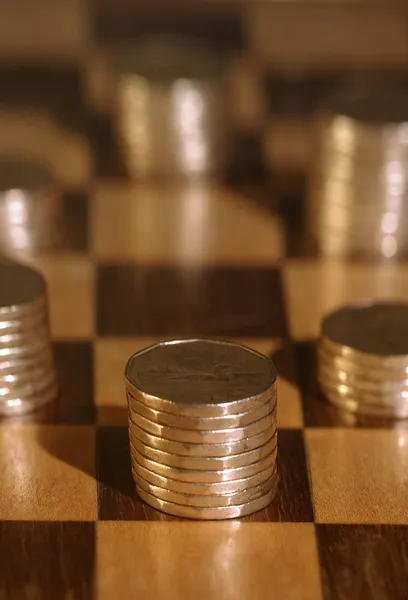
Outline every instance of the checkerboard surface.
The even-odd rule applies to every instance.
[[[406,600],[408,593],[408,423],[369,422],[337,411],[322,400],[316,381],[314,344],[323,313],[362,296],[408,299],[408,264],[329,263],[299,251],[299,222],[304,194],[303,178],[289,177],[288,188],[256,168],[246,175],[218,184],[133,183],[129,180],[110,115],[96,110],[88,100],[83,68],[0,65],[0,120],[6,133],[0,136],[0,151],[26,149],[51,161],[61,183],[64,215],[58,243],[52,252],[24,258],[42,270],[48,281],[52,331],[62,393],[58,409],[27,419],[0,422],[0,598],[99,599],[249,599],[280,598],[298,600]],[[173,518],[149,508],[138,499],[131,476],[123,370],[128,356],[155,341],[184,336],[202,336],[236,340],[270,356],[278,369],[279,492],[270,507],[240,521],[202,523]],[[276,74],[265,79],[266,89],[272,88],[277,115],[289,105],[301,114],[298,82],[287,89]],[[318,85],[315,78],[302,97],[307,110]]]

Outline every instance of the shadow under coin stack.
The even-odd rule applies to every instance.
[[[328,99],[316,122],[316,150],[307,198],[306,223],[307,244],[323,255],[336,258],[382,257],[387,258],[408,253],[408,96],[399,90],[393,93],[378,89],[339,94]]]
[[[0,415],[18,415],[30,412],[56,398],[57,394],[57,384],[54,371],[49,329],[46,284],[42,274],[27,266],[7,261],[0,261]]]
[[[322,390],[329,401],[339,407],[356,413],[385,418],[408,418],[408,304],[379,302],[377,303],[362,303],[344,307],[328,315],[323,321],[318,350],[318,377]]]
[[[125,375],[129,413],[129,432],[133,475],[140,498],[152,507],[175,516],[198,519],[227,519],[250,514],[268,506],[277,490],[276,372],[272,363],[264,356],[237,344],[207,340],[179,340],[155,345],[132,356],[127,363]]]

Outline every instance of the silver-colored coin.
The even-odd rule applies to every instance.
[[[4,416],[15,415],[20,415],[34,411],[48,403],[54,401],[58,397],[59,391],[58,385],[55,381],[52,386],[37,393],[27,396],[16,396],[7,400],[0,400],[0,415]]]
[[[129,435],[132,445],[146,458],[162,465],[171,467],[182,470],[192,471],[199,477],[198,471],[203,471],[203,481],[227,481],[231,478],[235,478],[235,469],[246,467],[263,459],[273,453],[277,447],[276,434],[267,442],[258,448],[235,455],[223,457],[199,457],[183,456],[169,453],[147,445],[143,443],[129,430]]]
[[[201,431],[195,430],[189,430],[166,426],[155,423],[135,413],[130,406],[129,411],[129,419],[136,425],[145,431],[159,437],[174,441],[201,444],[219,444],[237,441],[248,438],[261,433],[276,425],[276,412],[270,412],[267,416],[252,424],[239,428],[232,428],[220,430],[205,430]]]
[[[50,343],[49,339],[45,338],[38,338],[29,342],[23,345],[12,347],[0,347],[0,362],[11,360],[18,358],[30,358],[37,354],[46,351]]]
[[[265,417],[275,409],[276,401],[276,393],[268,400],[258,407],[244,413],[233,415],[227,415],[220,417],[212,417],[200,418],[161,412],[151,408],[136,400],[128,391],[127,396],[130,410],[151,421],[166,426],[192,430],[213,430],[243,427],[253,423]]]
[[[262,485],[276,474],[276,464],[250,477],[244,479],[226,482],[210,483],[204,483],[184,482],[171,479],[162,476],[145,468],[135,461],[132,466],[132,470],[135,481],[138,481],[139,477],[153,485],[178,494],[182,494],[203,496],[214,495],[212,496],[236,494],[240,492],[244,492]]]
[[[126,386],[129,393],[139,401],[158,411],[194,417],[217,417],[230,414],[239,414],[257,407],[271,397],[276,387],[276,372],[272,363],[266,357],[247,348],[234,343],[210,340],[176,340],[155,345],[136,354],[129,359],[125,371]]]
[[[136,480],[137,488],[141,489],[157,498],[166,501],[186,506],[203,507],[222,507],[241,504],[255,500],[267,494],[272,488],[278,475],[275,472],[267,481],[252,488],[242,491],[230,494],[206,495],[198,495],[174,492],[164,488],[151,484],[136,473]]]
[[[130,435],[133,435],[144,444],[153,448],[156,448],[165,452],[190,457],[203,457],[207,458],[218,457],[225,457],[247,452],[258,448],[268,442],[276,434],[276,425],[272,426],[261,433],[238,441],[216,444],[193,443],[173,441],[153,435],[145,431],[130,421],[129,426]]]
[[[408,417],[408,404],[405,399],[395,398],[387,403],[375,401],[368,401],[367,398],[363,398],[358,394],[354,392],[349,393],[345,393],[344,389],[337,386],[329,385],[324,382],[320,382],[323,392],[328,401],[339,409],[353,413],[372,417],[376,417],[388,419],[404,419]]]
[[[4,333],[0,331],[0,352],[8,348],[17,348],[22,347],[31,343],[43,340],[49,340],[49,330],[47,324],[39,325],[41,326],[20,332],[10,333]]]
[[[55,382],[55,376],[53,371],[49,371],[49,372],[36,377],[33,376],[22,385],[10,384],[5,386],[0,383],[0,400],[3,401],[11,400],[16,397],[25,397],[39,393],[43,390],[48,388]]]
[[[36,328],[39,326],[48,325],[48,315],[45,309],[43,308],[30,315],[12,319],[6,319],[0,320],[0,335],[5,335],[25,332]]]
[[[20,357],[6,356],[0,358],[0,377],[3,378],[9,375],[14,375],[18,377],[23,373],[32,369],[43,368],[53,363],[52,351],[50,345],[46,345],[41,351],[33,355],[25,357]]]
[[[406,367],[394,368],[390,366],[381,366],[381,364],[374,366],[369,364],[367,365],[363,362],[354,358],[347,358],[343,356],[335,354],[327,350],[325,346],[321,343],[318,349],[318,360],[319,364],[333,371],[343,371],[357,377],[360,377],[375,382],[389,381],[392,383],[398,383],[402,385],[408,385],[408,364]]]
[[[146,458],[134,447],[130,440],[132,458],[141,466],[147,470],[156,474],[161,477],[178,481],[199,484],[223,483],[244,480],[270,468],[276,464],[277,450],[277,444],[269,455],[257,462],[247,466],[225,471],[197,471],[168,466]]]
[[[354,373],[338,369],[333,369],[321,363],[318,368],[319,378],[328,380],[339,385],[343,385],[352,388],[357,392],[364,392],[381,395],[389,396],[399,395],[408,397],[408,385],[401,382],[390,381],[386,379],[382,380],[371,380],[365,377],[362,377]]]
[[[336,344],[347,347],[364,354],[372,355],[376,357],[398,357],[408,361],[408,304],[382,301],[375,302],[367,301],[339,309],[324,318],[322,325],[322,335]]]
[[[198,520],[219,520],[237,518],[252,514],[265,508],[271,503],[276,494],[278,486],[277,478],[272,488],[263,496],[257,499],[239,505],[213,508],[204,508],[185,506],[163,500],[150,494],[140,487],[136,485],[138,495],[145,503],[158,510],[171,515]]]
[[[406,371],[408,367],[407,357],[402,355],[398,356],[390,356],[365,353],[345,345],[338,344],[327,338],[322,337],[319,341],[319,346],[323,351],[335,356],[342,358],[359,365],[364,368],[378,368],[388,370],[392,372],[399,372]]]

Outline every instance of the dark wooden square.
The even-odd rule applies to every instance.
[[[91,522],[42,522],[0,521],[0,597],[13,599],[26,598],[52,598],[56,599],[73,598],[80,600],[88,600],[93,597],[94,589],[95,543],[95,525]]]
[[[408,526],[364,525],[316,525],[316,533],[321,569],[321,575],[324,600],[359,600],[363,598],[375,600],[405,600],[408,596]]]
[[[129,264],[104,264],[99,266],[97,273],[97,330],[99,335],[180,336],[198,335],[219,336],[284,337],[287,331],[280,270],[274,267],[269,269],[148,267]]]

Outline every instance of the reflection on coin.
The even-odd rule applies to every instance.
[[[336,355],[326,350],[324,343],[320,343],[318,351],[318,359],[320,365],[330,370],[343,371],[355,376],[381,382],[385,380],[402,384],[405,380],[408,385],[408,365],[405,367],[396,366],[389,363],[385,366],[383,361],[374,366],[373,364],[367,364],[356,357],[345,357],[341,355]]]
[[[264,508],[270,504],[276,494],[277,486],[277,477],[275,483],[265,495],[255,500],[249,501],[240,505],[211,508],[205,508],[179,505],[173,502],[169,502],[156,497],[146,491],[139,486],[136,486],[139,497],[150,506],[166,513],[181,517],[194,519],[213,520],[236,518],[251,514]]]
[[[130,430],[140,441],[149,446],[171,453],[185,456],[198,457],[223,457],[253,450],[261,446],[270,440],[276,432],[276,425],[273,425],[264,431],[251,437],[228,443],[213,444],[178,442],[159,437],[148,433],[136,425],[132,422],[129,423]]]
[[[275,425],[276,421],[275,413],[270,413],[265,417],[256,422],[241,428],[232,428],[221,430],[208,430],[202,431],[181,429],[162,425],[153,422],[137,414],[129,406],[129,419],[136,425],[145,431],[154,435],[170,440],[181,442],[204,444],[220,444],[228,442],[233,442],[249,438],[252,436],[259,434]]]
[[[319,369],[319,379],[330,381],[337,385],[351,386],[356,392],[365,392],[375,394],[393,395],[397,394],[401,394],[402,397],[406,396],[408,399],[408,385],[401,382],[395,382],[387,380],[373,380],[353,374],[354,373],[337,369],[330,368],[323,364],[320,364]]]
[[[207,417],[241,413],[256,407],[262,402],[262,396],[270,397],[276,383],[276,372],[272,364],[266,357],[242,346],[227,342],[207,340],[176,340],[158,344],[136,354],[128,361],[125,372],[127,390],[139,401],[156,410],[195,417]]]
[[[160,476],[174,480],[195,483],[202,483],[206,484],[240,480],[253,476],[275,465],[276,461],[277,446],[276,445],[271,453],[263,459],[253,464],[235,469],[230,469],[227,471],[196,471],[166,466],[146,458],[133,446],[130,440],[132,457],[136,463],[148,470],[157,474]]]
[[[158,498],[168,502],[172,502],[186,506],[203,507],[222,507],[240,504],[254,500],[265,495],[272,487],[277,477],[276,473],[265,482],[258,485],[252,488],[231,494],[205,495],[198,495],[174,492],[151,484],[138,475],[137,478],[137,487]]]
[[[276,434],[267,442],[259,447],[249,451],[223,457],[198,457],[184,456],[163,451],[145,444],[138,439],[130,430],[129,435],[132,445],[146,458],[159,463],[163,466],[170,466],[178,469],[209,472],[203,474],[203,481],[226,481],[230,478],[235,479],[235,470],[252,464],[264,458],[273,452],[277,446]],[[199,477],[199,473],[195,473]]]
[[[138,477],[142,478],[151,484],[170,491],[182,494],[197,495],[206,495],[233,494],[253,488],[264,483],[272,477],[276,471],[276,464],[247,478],[233,481],[210,483],[199,483],[179,481],[162,476],[145,468],[135,461],[132,467],[135,481],[138,482]]]
[[[49,402],[56,400],[59,392],[58,386],[55,381],[51,386],[35,393],[27,395],[13,396],[12,400],[5,400],[0,402],[0,415],[8,416],[11,415],[18,415],[35,410],[36,410]]]
[[[276,400],[276,393],[268,400],[258,407],[244,413],[240,413],[235,415],[227,415],[220,417],[205,417],[207,418],[191,417],[158,411],[147,406],[137,400],[128,392],[127,396],[129,405],[132,411],[143,417],[161,425],[191,430],[210,430],[242,427],[253,423],[268,415],[275,408]]]

